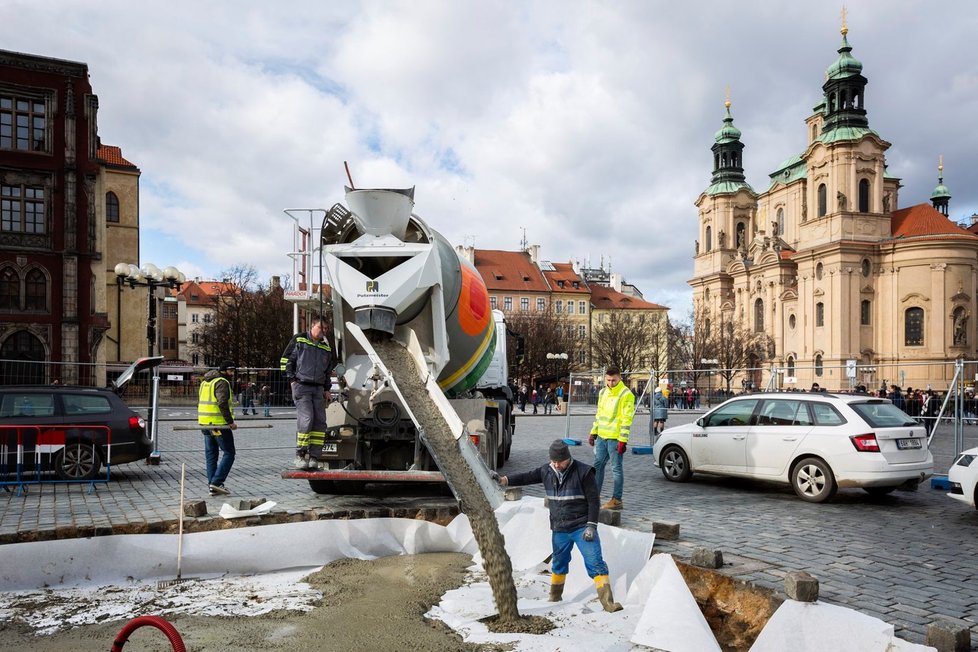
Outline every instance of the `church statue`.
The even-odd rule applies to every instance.
[[[699,255],[700,246],[698,240],[694,240],[694,245],[695,255]]]
[[[724,248],[726,241],[726,235],[724,230],[720,230],[718,234],[718,244],[720,248]]]
[[[837,199],[840,211],[845,211],[847,207],[847,197],[843,192],[839,191],[837,194]]]
[[[954,315],[953,340],[953,346],[967,346],[967,318],[963,310]]]
[[[884,213],[890,213],[890,201],[891,193],[887,191],[884,195],[882,200],[883,210]]]

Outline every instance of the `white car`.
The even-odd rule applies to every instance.
[[[974,463],[978,456],[978,448],[972,448],[962,452],[953,462],[948,472],[948,480],[950,484],[950,491],[947,495],[974,508],[978,506],[978,467],[978,463]]]
[[[790,484],[799,497],[808,502],[822,502],[831,498],[838,488],[858,487],[874,495],[886,494],[898,488],[913,488],[933,474],[933,458],[928,448],[926,430],[888,400],[854,394],[777,392],[746,395],[730,399],[692,423],[665,430],[654,445],[654,461],[669,481],[684,482],[695,472],[760,479]]]

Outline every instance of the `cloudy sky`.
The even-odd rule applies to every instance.
[[[141,168],[142,261],[176,265],[190,276],[214,277],[234,265],[251,264],[264,276],[291,273],[292,222],[284,208],[329,207],[341,199],[347,160],[357,187],[417,187],[415,211],[451,241],[488,249],[517,250],[524,235],[548,260],[602,262],[639,287],[648,299],[671,307],[674,320],[688,317],[697,196],[710,184],[713,136],[722,123],[726,86],[730,88],[735,125],[742,130],[748,181],[761,192],[778,163],[804,150],[805,119],[820,99],[824,70],[837,58],[841,6],[819,2],[497,1],[493,0],[270,2],[6,0],[0,8],[4,49],[86,62],[99,100],[99,134]],[[963,221],[978,210],[978,58],[974,49],[978,12],[971,2],[860,0],[848,7],[849,40],[869,82],[865,100],[871,127],[890,143],[889,172],[903,179],[901,207],[927,201],[937,181],[937,157],[943,153],[953,219]]]

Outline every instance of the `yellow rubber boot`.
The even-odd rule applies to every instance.
[[[551,583],[548,601],[554,602],[561,601],[566,577],[566,575],[551,574]]]
[[[614,601],[611,587],[609,583],[609,579],[607,575],[599,575],[594,578],[594,584],[595,584],[600,602],[605,611],[610,612],[616,612],[622,610],[622,605]]]

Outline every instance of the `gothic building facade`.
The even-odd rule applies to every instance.
[[[891,144],[870,128],[862,64],[853,56],[844,25],[838,56],[826,72],[819,103],[805,121],[806,148],[771,171],[769,187],[759,193],[745,181],[743,135],[733,124],[729,99],[723,125],[715,136],[712,183],[697,199],[699,226],[691,284],[699,328],[710,329],[735,325],[772,336],[773,354],[757,366],[781,368],[787,381],[802,389],[813,383],[840,390],[861,383],[872,389],[885,382],[916,386],[947,381],[954,370],[948,362],[961,358],[974,360],[978,344],[973,316],[978,290],[978,236],[948,219],[949,192],[943,181],[943,164],[931,201],[900,207],[900,179],[887,172],[886,153]],[[767,384],[768,374],[757,369],[748,380]]]

